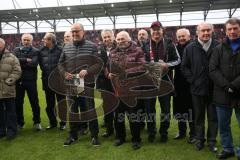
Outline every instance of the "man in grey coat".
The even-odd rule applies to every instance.
[[[69,43],[64,46],[63,51],[59,60],[59,69],[64,78],[66,82],[71,82],[78,77],[84,79],[84,91],[85,87],[90,88],[94,88],[95,84],[95,76],[97,71],[101,68],[102,64],[93,62],[97,55],[97,46],[93,43],[85,39],[84,34],[84,29],[83,25],[79,23],[76,23],[71,26],[71,31],[73,38],[73,43]],[[74,101],[73,106],[72,104],[71,111],[74,113],[79,113],[79,108],[82,113],[90,110],[95,111],[95,104],[93,98],[84,98],[87,96],[69,96],[68,98]],[[83,122],[75,121],[70,123],[70,131],[69,136],[64,143],[64,146],[69,146],[78,139],[78,132]],[[98,140],[98,134],[99,130],[97,117],[87,121],[89,122],[89,128],[91,135],[91,141],[92,145],[96,146],[100,144]],[[86,63],[91,63],[94,65],[84,64],[80,64],[78,60],[83,58],[80,56],[84,56],[88,57]],[[93,95],[93,91],[90,91],[89,95]],[[93,113],[95,115],[97,114]]]

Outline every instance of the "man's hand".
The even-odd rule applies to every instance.
[[[27,58],[27,62],[29,63],[33,61],[32,60],[31,58]]]
[[[235,92],[232,90],[234,89],[229,88],[228,87],[228,92],[231,93]]]
[[[158,62],[162,68],[164,74],[167,70],[168,68],[169,67],[167,63],[166,64],[163,60],[159,60],[159,62]]]
[[[117,77],[117,75],[112,73],[109,73],[108,75],[108,79],[114,79],[112,78]]]
[[[73,76],[71,73],[67,72],[65,72],[65,78],[66,80],[70,80],[74,77]]]
[[[82,78],[83,78],[88,74],[87,71],[88,70],[81,70],[79,73],[79,77]]]

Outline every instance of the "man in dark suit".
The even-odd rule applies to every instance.
[[[213,50],[218,43],[212,37],[213,29],[213,25],[209,23],[203,22],[197,26],[197,32],[198,38],[186,47],[183,55],[181,67],[183,73],[186,79],[190,84],[190,90],[192,95],[192,99],[194,115],[195,132],[197,141],[195,144],[196,150],[201,150],[204,148],[205,136],[205,113],[207,110],[208,129],[207,140],[209,147],[210,151],[215,152],[217,151],[217,148],[215,147],[218,127],[217,126],[217,118],[216,107],[212,103],[213,84],[209,77],[209,60],[212,54]]]

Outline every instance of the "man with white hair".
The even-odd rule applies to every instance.
[[[208,128],[207,141],[209,146],[209,150],[213,152],[217,152],[217,148],[215,147],[218,128],[218,125],[216,109],[212,102],[213,84],[209,77],[209,60],[212,54],[213,50],[218,43],[212,37],[213,29],[213,25],[206,22],[201,22],[197,27],[197,34],[198,38],[193,42],[186,47],[183,56],[182,61],[181,68],[186,79],[190,84],[190,89],[192,97],[193,108],[194,116],[195,134],[196,141],[195,146],[197,150],[201,150],[204,148],[205,136],[205,112],[207,111]]]
[[[0,139],[5,137],[9,140],[11,140],[15,138],[17,133],[17,124],[15,106],[15,100],[16,94],[15,85],[16,81],[20,78],[21,74],[21,68],[18,59],[11,53],[6,49],[5,48],[5,42],[4,40],[0,38],[0,90]]]
[[[108,61],[110,52],[112,50],[116,47],[116,43],[114,33],[111,29],[103,29],[101,33],[102,40],[102,44],[99,46],[98,51],[101,58],[103,60],[104,64],[103,68],[99,75],[97,80],[96,83],[97,88],[100,89],[111,92],[113,92],[112,84],[111,83],[110,79],[108,79],[104,73],[105,69],[106,69],[106,65]],[[101,136],[106,138],[112,135],[114,131],[113,125],[113,121],[114,113],[112,112],[104,115],[104,124],[106,127],[106,132]],[[102,94],[103,102],[103,107],[106,107],[109,100],[109,96],[108,98],[105,94]]]
[[[17,121],[19,129],[23,128],[25,122],[24,121],[23,107],[24,101],[25,92],[26,90],[32,109],[33,115],[33,119],[34,123],[33,126],[37,131],[41,130],[41,128],[40,121],[41,123],[40,115],[40,111],[38,95],[37,88],[37,72],[38,60],[39,50],[32,46],[33,36],[30,34],[23,34],[21,40],[22,40],[22,44],[21,46],[14,49],[14,53],[18,59],[19,59],[22,71],[22,76],[18,81],[16,85],[16,103]]]
[[[131,41],[131,39],[129,35],[126,31],[122,31],[117,34],[116,38],[117,46],[114,50],[112,50],[110,54],[110,58],[109,62],[111,62],[117,63],[121,66],[123,71],[126,72],[126,75],[121,76],[114,73],[114,68],[111,68],[108,70],[112,72],[106,73],[109,79],[113,79],[116,78],[124,80],[133,73],[133,74],[138,72],[141,71],[141,68],[145,62],[143,52],[140,47],[137,47],[135,43]],[[125,141],[126,136],[125,123],[125,112],[128,113],[129,117],[130,128],[132,136],[132,146],[134,150],[141,148],[140,144],[141,140],[140,135],[140,123],[137,116],[138,106],[132,107],[131,107],[127,105],[120,99],[120,101],[119,106],[115,109],[114,125],[116,133],[116,140],[114,144],[114,146],[118,146],[122,145]],[[139,63],[139,67],[128,67],[133,63],[137,63],[135,62]],[[115,88],[115,93],[117,94],[118,92]]]
[[[193,119],[192,103],[191,98],[189,101],[189,97],[191,97],[190,89],[190,85],[189,85],[181,71],[180,64],[175,67],[174,84],[175,91],[175,95],[173,98],[173,112],[176,120],[178,120],[178,128],[179,132],[178,133],[174,138],[175,139],[180,139],[185,138],[186,134],[187,126],[186,122],[188,121],[189,123],[189,127],[190,131],[189,133],[190,137],[189,138],[188,143],[193,143],[194,141],[194,130]],[[185,47],[190,43],[190,34],[189,30],[185,28],[182,28],[177,30],[176,35],[178,43],[177,44],[177,49],[181,58],[182,58]]]

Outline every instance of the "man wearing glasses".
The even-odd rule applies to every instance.
[[[49,121],[49,126],[46,127],[47,130],[49,130],[57,127],[57,121],[56,116],[54,110],[56,102],[56,99],[59,105],[61,101],[65,99],[65,96],[59,94],[52,90],[49,86],[48,80],[51,73],[57,66],[60,56],[62,52],[62,48],[61,48],[57,45],[56,36],[52,33],[46,33],[43,39],[44,46],[43,47],[40,51],[39,58],[39,64],[42,71],[42,80],[43,90],[45,91],[46,105],[47,103],[46,110]],[[59,129],[64,131],[65,127],[65,122],[61,121],[59,124]]]
[[[85,39],[84,34],[84,30],[83,25],[79,23],[76,23],[71,26],[71,30],[73,39],[73,43],[69,43],[64,46],[59,62],[59,69],[62,75],[64,75],[65,81],[70,81],[77,77],[84,78],[85,83],[84,88],[87,87],[94,88],[95,84],[94,76],[96,70],[100,69],[102,64],[96,63],[83,68],[83,66],[89,64],[79,64],[76,59],[81,59],[81,55],[89,55],[90,57],[96,55],[97,57],[97,46],[93,43]],[[79,96],[69,96],[68,98],[74,101],[71,107],[71,112],[75,113],[79,113],[79,107],[81,112],[86,111],[86,107],[88,112],[90,110],[95,112],[95,104],[93,98],[87,98]],[[78,132],[83,122],[75,121],[69,121],[70,129],[69,136],[64,143],[64,146],[69,146],[78,139]],[[89,120],[89,128],[91,135],[91,142],[94,147],[100,144],[98,140],[98,134],[99,130],[97,117]],[[69,60],[74,62],[72,63],[68,63]],[[88,60],[91,61],[95,59],[93,58]],[[92,92],[89,94],[92,95]]]

